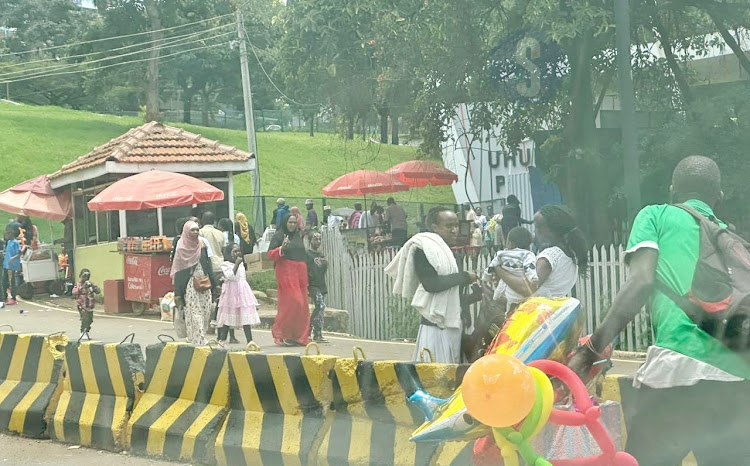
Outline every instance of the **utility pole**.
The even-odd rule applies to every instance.
[[[163,36],[160,18],[160,14],[155,0],[144,0],[144,7],[150,22],[151,31],[151,38],[153,42],[150,58],[148,62],[146,90],[146,122],[155,121],[159,121],[159,87],[158,83],[159,73],[159,49]]]
[[[630,20],[630,13],[629,0],[615,0],[614,8],[616,31],[616,44],[619,87],[622,144],[624,151],[624,186],[627,199],[627,217],[630,222],[634,219],[641,206],[639,171],[639,158],[637,146],[637,130],[635,118],[635,109],[631,59]]]
[[[248,66],[247,49],[247,40],[244,27],[244,17],[242,8],[235,3],[236,17],[239,42],[241,72],[243,92],[245,121],[249,152],[255,156],[255,169],[251,174],[252,182],[254,221],[255,231],[263,231],[264,223],[260,193],[260,179],[259,160],[257,152],[250,78]]]

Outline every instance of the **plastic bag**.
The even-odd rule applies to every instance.
[[[174,293],[170,292],[163,297],[159,299],[161,314],[161,321],[169,321],[173,320],[174,309],[176,305],[174,301]]]

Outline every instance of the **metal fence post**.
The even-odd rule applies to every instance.
[[[263,232],[267,228],[266,217],[267,217],[266,204],[266,200],[265,196],[261,196],[261,202],[262,210],[261,208],[262,214],[262,219],[261,223],[263,227]],[[256,224],[258,224],[257,218],[256,220]]]

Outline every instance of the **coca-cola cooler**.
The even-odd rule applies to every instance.
[[[153,304],[157,304],[161,297],[173,290],[172,281],[170,275],[169,253],[124,253],[124,273],[125,287],[124,294],[126,300],[132,302],[133,313],[137,315],[141,314]]]

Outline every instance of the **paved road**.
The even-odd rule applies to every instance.
[[[38,297],[36,301],[19,301],[19,305],[0,308],[0,325],[9,324],[17,331],[47,333],[65,331],[72,340],[80,335],[78,313],[74,308],[74,302],[67,298],[50,299]],[[171,322],[162,322],[155,316],[146,315],[141,317],[126,315],[109,316],[97,310],[90,337],[105,342],[118,342],[131,333],[135,333],[135,341],[143,347],[157,342],[160,334],[175,337]],[[351,357],[355,346],[362,347],[367,358],[373,360],[408,360],[413,356],[414,344],[399,342],[386,342],[335,336],[326,336],[331,342],[321,345],[321,353],[343,357]],[[289,353],[304,354],[305,348],[285,348],[274,345],[269,330],[254,329],[253,334],[254,340],[265,353]],[[614,360],[615,366],[609,373],[633,375],[640,365],[640,361]],[[236,337],[244,343],[244,335],[239,330]],[[242,349],[244,344],[227,346],[231,349]]]
[[[0,308],[0,325],[9,323],[16,331],[27,332],[50,333],[64,331],[72,339],[77,339],[80,334],[78,313],[71,299],[63,298],[55,299],[39,298],[35,301],[19,301],[18,305]],[[143,347],[158,342],[159,335],[175,336],[171,322],[161,322],[157,316],[108,315],[96,310],[90,337],[95,340],[107,342],[118,342],[131,333],[135,333],[135,341]],[[330,343],[320,345],[322,353],[351,358],[355,345],[363,348],[368,359],[379,360],[408,360],[414,352],[414,345],[400,342],[383,342],[334,336],[328,336]],[[292,348],[280,347],[274,344],[269,330],[253,329],[254,342],[266,353],[290,353],[303,354],[306,348]],[[240,329],[237,333],[237,338],[243,343],[239,345],[227,345],[231,349],[242,349],[244,345],[244,334]]]
[[[169,466],[177,463],[131,456],[127,454],[119,454],[72,446],[53,442],[49,440],[36,440],[0,434],[0,456],[2,464],[13,465],[28,465],[73,466],[111,464],[116,464],[124,466]]]
[[[0,434],[0,456],[5,464],[54,465],[92,465],[111,462],[128,466],[165,466],[173,463],[82,448],[74,448],[49,441],[38,441]],[[47,333],[64,331],[72,338],[79,336],[79,319],[72,300],[64,298],[54,299],[40,298],[36,301],[21,302],[17,305],[0,309],[0,325],[9,324],[17,331]],[[144,347],[157,341],[160,334],[174,336],[171,323],[159,321],[157,316],[110,316],[97,312],[91,334],[92,338],[107,342],[121,341],[128,334],[135,333],[135,341]],[[363,348],[368,359],[391,360],[410,360],[414,350],[414,344],[399,342],[381,342],[334,336],[329,336],[330,343],[321,346],[322,352],[342,357],[351,357],[354,345]],[[269,330],[253,330],[254,340],[265,353],[304,353],[304,348],[282,348],[274,345]],[[612,373],[632,375],[640,365],[639,361],[616,360]],[[243,345],[234,345],[229,348],[240,349]],[[239,331],[238,338],[245,340]]]

